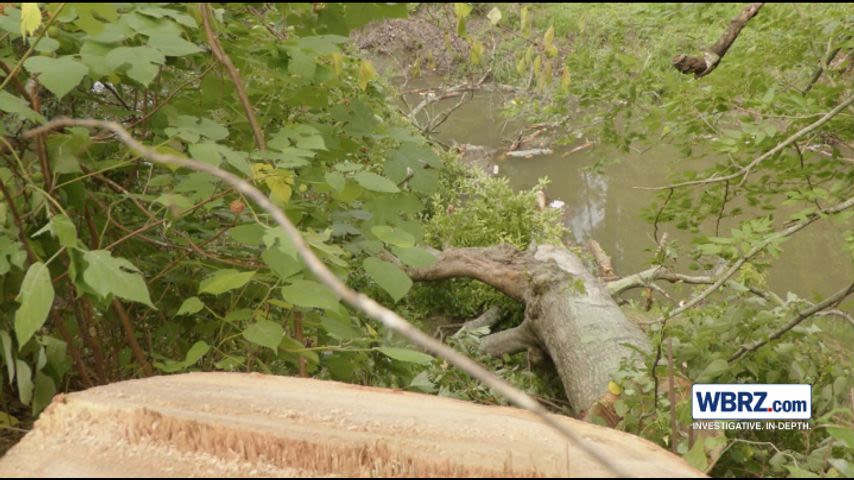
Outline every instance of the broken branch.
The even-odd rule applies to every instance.
[[[698,79],[712,72],[719,64],[721,60],[727,52],[749,20],[753,18],[765,3],[753,3],[744,8],[742,12],[731,21],[730,25],[714,45],[713,45],[703,53],[703,57],[691,57],[684,54],[678,55],[672,59],[672,65],[683,74],[693,74]]]

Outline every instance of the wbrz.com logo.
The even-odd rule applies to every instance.
[[[736,419],[777,420],[810,419],[812,411],[811,398],[811,384],[695,384],[692,388],[692,411],[694,419],[719,420]]]

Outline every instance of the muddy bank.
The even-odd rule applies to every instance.
[[[416,77],[421,72],[430,72],[444,75],[455,70],[457,66],[468,60],[470,53],[469,43],[457,36],[453,27],[449,28],[444,26],[446,13],[441,5],[422,4],[414,15],[404,19],[395,19],[372,23],[353,33],[351,37],[357,47],[374,60],[384,70],[392,69],[398,74],[409,76],[412,72]]]

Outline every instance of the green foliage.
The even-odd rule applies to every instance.
[[[741,7],[727,4],[538,4],[514,8],[501,5],[502,21],[519,27],[497,43],[491,70],[498,80],[528,90],[509,103],[508,113],[537,122],[557,122],[568,141],[585,137],[601,144],[640,151],[661,141],[680,147],[684,158],[673,166],[675,178],[661,178],[660,185],[732,174],[816,120],[852,94],[850,55],[823,66],[825,57],[836,48],[850,49],[854,13],[849,6],[768,4],[747,25],[714,72],[697,81],[678,73],[670,63],[677,54],[697,55],[714,43]],[[770,243],[741,267],[725,289],[669,324],[663,332],[654,326],[649,333],[655,344],[672,342],[677,372],[693,381],[752,383],[809,383],[814,385],[814,429],[810,432],[784,434],[729,432],[725,445],[689,445],[685,435],[671,439],[668,396],[660,391],[656,406],[649,368],[628,373],[619,380],[624,389],[616,411],[625,419],[622,428],[665,445],[676,441],[678,452],[699,467],[707,461],[704,450],[726,447],[711,473],[720,476],[846,476],[854,455],[845,439],[854,425],[851,410],[852,366],[849,345],[854,340],[849,327],[827,319],[811,319],[751,355],[729,362],[737,348],[768,337],[809,305],[797,295],[758,297],[751,291],[767,291],[766,275],[787,247],[785,238]],[[675,266],[677,256],[687,260],[691,269],[707,273],[718,273],[780,230],[854,196],[849,156],[853,133],[850,108],[810,134],[759,164],[746,177],[692,188],[665,189],[644,214],[659,233],[669,225],[695,234],[688,248],[672,243],[651,262]],[[560,68],[561,88],[544,89],[539,80],[553,56],[553,76]],[[846,233],[845,251],[824,252],[851,263],[854,237]],[[691,424],[689,400],[676,405],[679,425]],[[833,219],[843,232],[851,230],[851,212],[844,212]],[[826,67],[816,84],[810,83],[819,65]],[[593,168],[600,169],[610,156],[604,155]],[[657,367],[658,378],[666,380],[666,369]],[[683,289],[677,293],[686,296],[697,292]],[[850,312],[850,301],[841,308]],[[712,163],[706,156],[722,159]]]
[[[479,171],[466,170],[454,160],[450,160],[443,194],[433,196],[430,208],[432,214],[425,226],[425,242],[437,248],[490,246],[504,242],[523,250],[535,243],[560,245],[563,238],[568,232],[562,225],[559,211],[555,209],[538,210],[537,205],[537,192],[545,188],[546,180],[541,181],[540,185],[530,190],[518,192],[511,188],[506,178],[488,177]],[[474,317],[493,304],[501,304],[510,312],[520,313],[519,305],[484,284],[472,280],[453,279],[436,286],[419,286],[414,292],[413,302],[432,313],[462,319]]]
[[[0,180],[4,189],[0,209],[0,372],[13,397],[3,396],[2,426],[39,413],[57,392],[135,377],[150,371],[224,370],[295,374],[303,366],[314,377],[417,390],[489,403],[503,403],[494,393],[442,362],[400,344],[385,331],[351,311],[309,273],[285,234],[243,196],[208,175],[149,164],[105,133],[76,128],[27,139],[22,132],[61,115],[119,121],[148,146],[219,166],[257,185],[285,210],[315,253],[347,283],[426,325],[431,314],[464,321],[501,302],[512,325],[521,319],[521,307],[486,286],[457,279],[441,285],[413,285],[398,265],[423,266],[435,261],[427,248],[560,243],[566,232],[556,209],[538,210],[536,198],[545,185],[515,193],[504,179],[487,178],[441,156],[390,107],[385,87],[371,62],[358,57],[346,40],[350,30],[377,19],[406,16],[407,4],[223,4],[213,6],[212,27],[238,71],[269,148],[260,150],[233,81],[211,54],[197,4],[26,4],[6,7],[0,17],[0,59],[11,69],[0,83]],[[695,53],[714,40],[737,9],[722,4],[493,6],[458,4],[448,6],[449,32],[464,36],[471,48],[469,73],[490,71],[498,81],[517,85],[531,93],[511,101],[511,112],[535,121],[561,121],[568,137],[590,136],[600,143],[624,148],[665,139],[681,146],[687,159],[713,151],[729,160],[698,173],[686,162],[679,180],[731,173],[823,114],[850,93],[850,67],[834,64],[805,96],[802,91],[825,53],[836,46],[850,48],[851,11],[828,5],[769,5],[750,23],[714,74],[695,82],[673,71],[669,60],[677,53]],[[738,361],[728,361],[738,347],[771,334],[807,305],[803,298],[763,299],[748,293],[765,285],[765,275],[785,245],[775,241],[742,267],[727,290],[650,334],[656,344],[672,340],[678,373],[695,381],[813,383],[815,428],[809,433],[729,433],[723,456],[711,472],[720,475],[802,475],[851,476],[854,454],[849,392],[854,384],[849,335],[828,321],[803,323],[783,338]],[[696,233],[688,255],[695,269],[710,269],[738,258],[788,222],[797,221],[854,194],[854,175],[837,139],[850,142],[854,128],[847,111],[815,132],[810,142],[822,151],[790,147],[759,165],[744,182],[664,192],[647,217]],[[626,369],[616,379],[622,391],[616,407],[626,429],[664,445],[675,441],[678,452],[700,467],[711,445],[689,445],[685,435],[670,436],[668,395],[654,399],[650,369]],[[477,353],[482,330],[457,332],[448,343],[492,367],[505,378],[562,409],[555,375],[532,372],[521,355],[492,360]],[[690,424],[690,403],[681,400],[676,410],[680,426]],[[679,251],[674,245],[653,261],[671,263]],[[509,40],[491,49],[496,32],[511,32]],[[846,261],[854,250],[854,235],[848,235]]]
[[[452,336],[445,339],[446,343],[493,370],[497,374],[517,387],[542,400],[555,410],[566,415],[571,415],[571,409],[564,399],[560,380],[553,371],[534,371],[529,368],[524,354],[506,355],[500,359],[493,358],[480,352],[480,339],[489,332],[488,326],[473,330],[462,329]],[[507,400],[462,372],[443,363],[434,363],[430,367],[425,369],[412,379],[409,387],[415,390],[480,403],[498,405],[509,405]]]
[[[528,191],[516,192],[510,187],[507,179],[502,177],[488,177],[476,172],[454,178],[446,191],[459,193],[448,198],[434,197],[432,209],[434,213],[428,224],[426,235],[427,241],[437,247],[463,247],[488,246],[497,243],[507,243],[524,250],[533,242],[538,243],[560,244],[566,231],[562,226],[559,210],[553,209],[538,210],[537,205],[537,193],[545,188],[547,181],[543,179],[538,186]]]
[[[151,165],[101,132],[77,128],[53,132],[37,140],[25,139],[21,133],[51,118],[63,116],[109,119],[122,123],[141,141],[163,152],[194,157],[253,182],[285,210],[316,254],[349,283],[407,308],[411,282],[388,256],[410,265],[427,265],[433,258],[423,247],[429,200],[438,190],[443,164],[435,152],[387,103],[385,89],[372,65],[355,54],[346,37],[350,30],[377,19],[407,15],[406,4],[348,4],[214,5],[212,27],[239,72],[248,97],[260,121],[269,149],[258,149],[235,86],[210,52],[198,4],[27,4],[7,7],[0,19],[3,62],[16,70],[2,82],[0,127],[5,145],[0,173],[4,194],[0,208],[0,287],[5,321],[0,322],[0,365],[18,400],[6,414],[38,413],[56,392],[134,377],[153,368],[166,374],[198,369],[295,374],[304,360],[311,375],[354,382],[404,387],[432,358],[396,344],[386,333],[343,306],[335,294],[316,281],[296,255],[292,242],[267,217],[238,193],[205,174]],[[17,86],[42,86],[35,100]]]
[[[659,380],[657,405],[653,405],[654,384],[647,370],[628,367],[615,379],[623,390],[615,405],[617,413],[623,416],[622,428],[660,443],[676,442],[678,452],[700,464],[707,461],[706,455],[716,447],[726,446],[725,453],[709,473],[716,476],[775,476],[796,475],[792,470],[828,476],[839,476],[840,470],[836,467],[854,459],[854,450],[844,440],[853,430],[854,420],[850,406],[850,386],[854,380],[854,370],[847,345],[830,335],[831,322],[797,326],[791,335],[780,341],[764,346],[754,354],[732,362],[727,361],[747,339],[765,338],[804,306],[803,300],[793,296],[777,307],[747,291],[731,295],[712,306],[696,310],[669,322],[664,349],[671,340],[676,374],[699,383],[807,383],[813,385],[813,430],[806,432],[729,430],[723,438],[706,440],[705,449],[688,443],[687,426],[692,423],[690,397],[677,397],[677,422],[682,430],[675,439],[671,439],[670,412],[670,397],[663,389],[668,377],[666,364],[656,369]]]

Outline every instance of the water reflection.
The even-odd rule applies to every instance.
[[[579,182],[584,187],[577,192],[574,199],[570,201],[566,213],[567,225],[571,230],[577,243],[582,244],[588,239],[593,238],[597,229],[606,217],[606,208],[608,197],[608,182],[607,177],[587,170],[576,170]]]
[[[565,219],[576,241],[580,243],[593,237],[611,255],[618,273],[627,274],[642,270],[649,265],[655,245],[651,225],[641,217],[642,210],[655,201],[655,192],[634,188],[638,186],[654,186],[667,184],[671,172],[678,170],[699,170],[715,164],[718,159],[711,155],[698,155],[696,149],[692,158],[687,158],[675,147],[665,144],[657,144],[644,151],[623,152],[601,146],[570,154],[572,147],[554,147],[554,154],[529,158],[508,158],[502,152],[524,125],[523,121],[506,119],[502,113],[508,98],[499,93],[478,92],[473,99],[458,109],[437,131],[438,140],[451,144],[472,144],[486,147],[492,153],[487,163],[490,171],[496,164],[501,174],[508,177],[514,187],[521,189],[534,187],[542,176],[552,180],[547,190],[548,199],[565,201]],[[835,225],[827,221],[817,222],[783,244],[783,253],[769,273],[769,287],[782,295],[790,290],[805,298],[830,295],[854,278],[854,266],[844,248],[844,231],[852,229],[850,220],[845,224]],[[683,245],[685,253],[689,250],[693,235],[667,224],[664,228],[672,242]],[[602,173],[595,173],[587,168],[604,158],[612,160]],[[742,219],[725,221],[721,224],[721,235],[726,235]],[[678,268],[687,272],[690,261],[684,253]],[[703,225],[703,233],[713,235],[715,226]],[[437,105],[441,109],[450,105]]]

